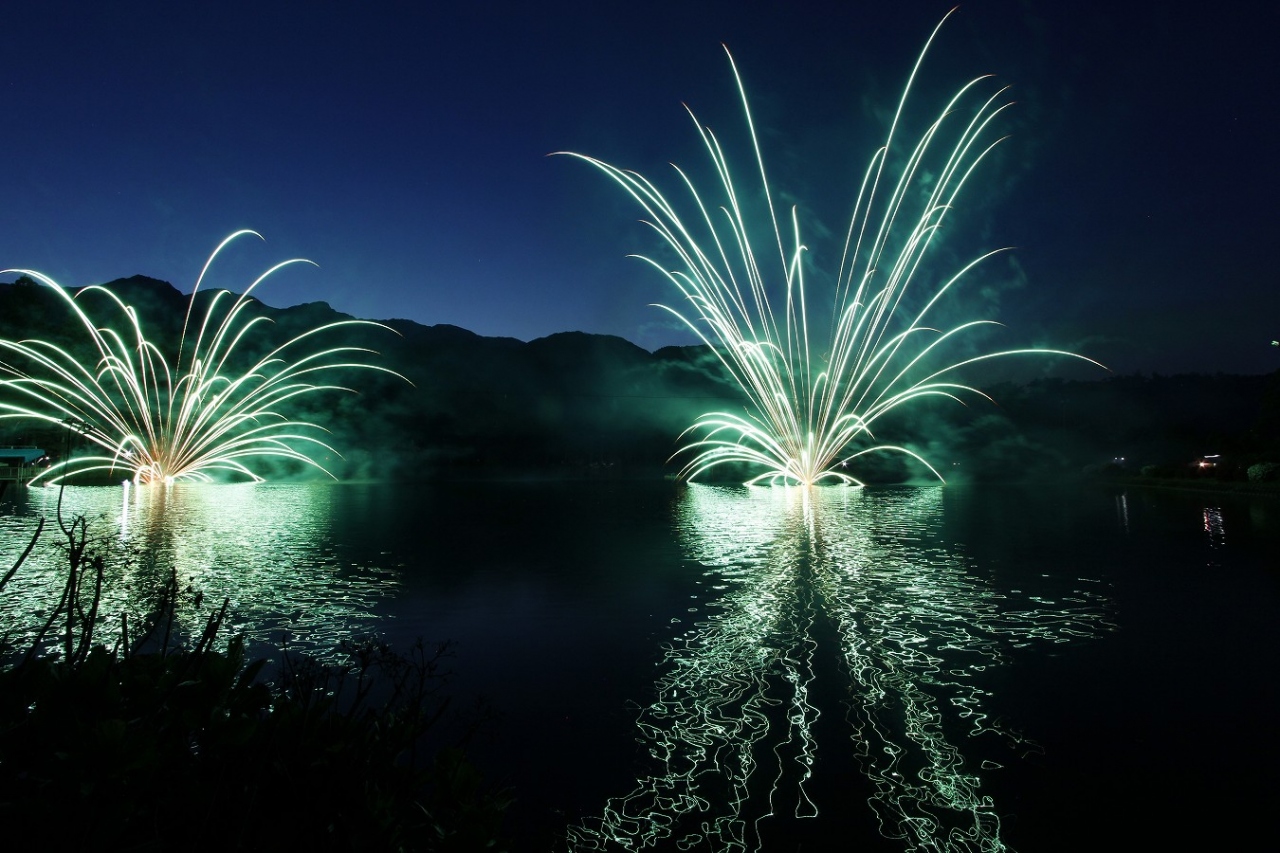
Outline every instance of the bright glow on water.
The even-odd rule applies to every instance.
[[[602,815],[570,830],[571,849],[635,849],[673,839],[681,849],[756,850],[774,815],[814,818],[826,809],[862,808],[862,802],[822,801],[810,788],[828,753],[853,754],[869,785],[867,799],[883,834],[911,850],[1001,850],[1000,806],[981,790],[984,776],[1038,748],[1019,731],[989,714],[989,670],[1008,664],[1013,647],[1082,641],[1114,629],[1106,587],[1080,578],[1059,598],[997,591],[974,573],[962,554],[940,541],[944,493],[941,487],[872,493],[839,488],[728,488],[693,484],[680,508],[680,534],[690,557],[707,567],[706,581],[717,594],[667,648],[653,699],[639,714],[638,727],[652,766],[630,793],[609,800]],[[842,711],[813,702],[813,692],[835,688],[847,707],[844,739],[819,744],[814,731],[820,716]]]
[[[331,535],[331,514],[336,486],[246,483],[217,485],[181,483],[165,487],[65,487],[63,518],[84,515],[89,521],[90,539],[107,558],[108,574],[102,608],[105,613],[129,612],[131,619],[146,612],[170,568],[176,568],[180,585],[207,594],[198,614],[188,614],[188,630],[229,596],[231,604],[228,633],[244,632],[254,641],[277,640],[287,630],[293,643],[309,649],[331,651],[341,639],[375,630],[378,605],[395,594],[403,564],[375,565],[349,563]],[[66,572],[56,517],[58,488],[21,489],[17,513],[0,517],[0,564],[7,568],[29,540],[39,515],[49,519],[38,547],[0,598],[0,624],[19,627],[19,636],[30,636],[57,601]]]
[[[513,831],[533,849],[563,849],[568,823],[577,849],[651,849],[734,850],[815,850],[1086,850],[1106,836],[1124,849],[1171,848],[1271,807],[1280,757],[1270,733],[1280,698],[1270,653],[1280,646],[1280,580],[1274,571],[1280,514],[1275,498],[1059,486],[811,490],[726,488],[667,483],[518,483],[184,486],[130,493],[124,537],[122,488],[68,488],[68,511],[83,511],[111,556],[107,610],[144,610],[168,563],[206,594],[205,612],[231,595],[234,626],[261,640],[288,626],[312,649],[373,629],[398,647],[417,638],[455,640],[458,708],[483,695],[503,717],[473,745],[487,777],[514,785]],[[47,530],[42,550],[0,596],[0,629],[35,623],[54,595],[55,537]],[[21,549],[41,512],[52,513],[57,490],[8,489],[0,506],[0,567]]]

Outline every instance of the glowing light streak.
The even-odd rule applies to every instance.
[[[1126,534],[1129,533],[1129,509],[1127,497],[1127,492],[1123,492],[1116,497],[1116,506],[1118,516],[1122,523],[1122,527]]]
[[[997,590],[973,574],[968,564],[940,542],[944,512],[941,487],[870,492],[841,489],[743,489],[690,484],[680,503],[680,530],[688,556],[707,566],[707,586],[721,594],[703,607],[704,618],[667,646],[654,697],[641,711],[636,724],[649,764],[631,792],[608,801],[601,815],[569,828],[569,849],[578,850],[697,849],[735,851],[768,849],[765,839],[788,821],[845,813],[856,804],[818,783],[839,773],[841,759],[857,764],[871,793],[863,794],[882,835],[913,851],[996,851],[1005,849],[997,804],[982,788],[982,779],[1038,747],[992,713],[990,685],[1018,647],[1081,641],[1115,629],[1109,598],[1084,577],[1067,592]],[[834,671],[848,704],[846,743],[818,743],[813,691]]]
[[[1203,528],[1208,537],[1211,548],[1216,549],[1221,547],[1225,541],[1225,530],[1221,507],[1204,507],[1203,512]]]
[[[315,337],[355,326],[391,329],[371,321],[345,320],[322,325],[295,336],[238,373],[227,372],[268,318],[244,316],[257,286],[284,266],[312,262],[293,258],[263,272],[239,297],[224,290],[214,293],[202,318],[193,317],[197,293],[216,256],[236,238],[256,232],[241,230],[224,239],[205,264],[191,294],[177,352],[170,357],[145,336],[138,312],[103,286],[86,287],[73,296],[46,275],[30,270],[12,270],[46,285],[62,299],[96,351],[96,363],[87,366],[74,354],[46,340],[0,340],[0,419],[35,419],[78,433],[108,454],[63,459],[30,481],[54,483],[75,475],[123,469],[137,485],[155,482],[211,481],[215,473],[242,476],[257,482],[264,479],[249,466],[252,461],[273,458],[297,461],[329,473],[312,452],[338,453],[317,435],[328,431],[314,422],[291,419],[282,413],[288,403],[319,393],[353,389],[315,382],[316,377],[350,368],[400,375],[361,359],[374,351],[350,345],[308,351]],[[101,326],[81,307],[87,296],[104,298],[121,314],[122,327]]]
[[[719,206],[701,193],[685,171],[674,167],[693,205],[688,219],[647,177],[584,154],[562,152],[599,168],[641,205],[649,225],[680,260],[674,270],[643,257],[675,286],[688,306],[684,309],[662,305],[711,348],[747,398],[747,416],[725,411],[703,413],[684,434],[700,436],[680,451],[692,454],[681,475],[691,479],[717,466],[738,462],[764,470],[748,482],[861,484],[844,468],[867,453],[896,452],[915,459],[941,480],[941,474],[915,451],[903,446],[874,443],[873,427],[880,418],[906,404],[923,398],[986,394],[950,378],[960,368],[994,358],[1033,353],[1085,358],[1072,353],[1038,348],[1004,350],[946,362],[938,357],[967,333],[995,322],[975,319],[944,330],[929,325],[936,305],[978,264],[1002,250],[981,255],[944,281],[913,315],[906,297],[967,180],[999,140],[987,141],[992,122],[1009,104],[1001,102],[1004,88],[982,97],[985,76],[962,85],[914,144],[902,145],[900,125],[917,74],[944,18],[927,41],[908,78],[884,142],[870,160],[854,206],[835,283],[826,342],[819,339],[820,322],[810,317],[798,210],[793,207],[788,219],[777,211],[743,82],[730,56],[752,148],[765,213],[749,210],[752,192],[738,188],[722,143],[689,112],[718,177]],[[772,232],[767,249],[754,244],[750,226],[756,215]]]

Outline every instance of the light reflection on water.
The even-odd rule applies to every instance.
[[[329,652],[343,639],[373,632],[379,603],[396,593],[402,565],[352,564],[331,536],[334,486],[247,483],[214,485],[182,484],[125,489],[118,487],[67,487],[62,498],[64,519],[84,515],[93,546],[106,557],[107,572],[102,609],[107,613],[129,612],[131,620],[147,612],[171,567],[177,570],[180,585],[204,593],[202,613],[186,613],[185,628],[191,630],[227,596],[231,603],[226,635],[243,632],[252,643],[278,642],[286,630],[292,646],[315,652]],[[0,623],[15,630],[15,640],[31,636],[57,601],[66,572],[57,520],[58,488],[20,490],[12,514],[0,515],[0,566],[9,567],[33,534],[39,516],[49,519],[38,546],[0,598]]]
[[[706,566],[706,582],[717,594],[668,647],[653,699],[638,715],[639,740],[646,746],[651,766],[629,793],[609,800],[602,815],[569,829],[571,850],[637,849],[674,840],[680,849],[758,850],[774,816],[817,818],[823,811],[862,808],[861,802],[825,801],[811,788],[827,754],[842,751],[855,757],[881,834],[910,850],[1002,850],[1000,805],[982,792],[982,778],[1037,747],[988,710],[993,672],[1009,662],[1013,647],[1084,640],[1114,629],[1107,587],[1089,578],[1071,578],[1066,587],[1001,591],[975,574],[962,553],[940,540],[944,507],[941,487],[870,492],[843,488],[739,488],[691,485],[679,509],[679,532],[688,556]],[[838,677],[846,710],[846,741],[819,744],[814,730],[820,716],[841,711],[810,699],[823,686],[819,675]],[[836,665],[823,665],[836,645]]]
[[[122,539],[123,491],[107,488],[67,491],[68,510],[88,513],[92,532],[110,548],[118,598],[108,608],[141,608],[169,564],[207,594],[206,611],[230,594],[236,622],[253,636],[273,638],[286,624],[317,648],[372,629],[398,644],[422,636],[458,640],[458,688],[491,698],[506,715],[494,736],[492,778],[513,781],[519,798],[511,810],[553,848],[571,819],[578,848],[637,849],[646,838],[658,849],[736,849],[796,850],[787,833],[862,832],[839,849],[1000,849],[1009,837],[1021,849],[1087,849],[1094,838],[1118,836],[1127,850],[1220,827],[1220,815],[1269,813],[1280,758],[1266,737],[1280,701],[1268,654],[1280,645],[1280,584],[1274,562],[1280,512],[1277,501],[1175,492],[980,488],[820,489],[807,505],[800,490],[688,487],[675,484],[483,484],[431,484],[402,490],[356,485],[182,486],[132,497]],[[0,568],[26,543],[38,513],[53,511],[57,491],[8,489],[0,510]],[[42,571],[23,570],[0,598],[0,632],[12,617],[29,625],[55,596],[52,550]],[[1123,630],[1098,641],[1116,616]]]

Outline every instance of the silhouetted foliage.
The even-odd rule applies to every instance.
[[[1247,471],[1248,480],[1251,482],[1275,482],[1280,481],[1280,463],[1270,462],[1264,462],[1250,466]]]
[[[61,600],[34,641],[24,651],[5,641],[0,679],[0,818],[11,838],[42,839],[40,845],[57,849],[272,849],[472,851],[502,849],[502,821],[508,798],[487,788],[460,749],[461,740],[437,734],[450,702],[444,692],[447,645],[414,647],[402,654],[375,640],[344,644],[345,664],[331,665],[285,652],[274,684],[260,679],[266,661],[246,663],[243,639],[235,636],[219,648],[215,642],[227,612],[227,601],[210,615],[199,638],[180,638],[174,630],[176,609],[201,603],[170,574],[155,612],[132,630],[125,622],[108,642],[106,620],[100,612],[103,560],[88,547],[83,519],[61,526],[68,539],[68,572]],[[26,560],[26,551],[0,579],[1,591]]]

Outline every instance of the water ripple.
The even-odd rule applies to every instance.
[[[149,610],[171,568],[177,570],[180,585],[205,594],[201,610],[206,614],[225,598],[230,598],[229,631],[243,633],[263,651],[287,632],[291,646],[313,652],[331,652],[339,641],[374,631],[379,605],[394,594],[400,582],[400,567],[355,561],[331,538],[332,490],[321,485],[248,484],[229,485],[178,484],[168,488],[67,487],[63,499],[63,517],[85,516],[93,547],[107,559],[102,609],[108,613],[128,612],[131,622]],[[50,518],[36,549],[0,599],[0,621],[19,641],[31,637],[60,595],[66,567],[55,517],[57,509],[57,488],[21,490],[14,514],[0,517],[0,564],[7,568],[33,534],[38,516]],[[185,615],[184,628],[197,631],[202,617],[194,612]]]
[[[1037,746],[990,710],[995,671],[1009,663],[1015,649],[1029,645],[1081,641],[1115,629],[1106,587],[1092,578],[1046,578],[1042,590],[1001,590],[975,572],[960,549],[942,543],[943,491],[940,487],[878,491],[844,489],[736,488],[690,485],[679,507],[677,528],[689,557],[706,567],[707,585],[721,594],[705,604],[705,617],[666,645],[652,699],[640,711],[636,726],[648,765],[629,794],[608,800],[602,814],[569,829],[570,850],[639,849],[673,843],[680,849],[757,850],[775,818],[810,819],[850,803],[823,801],[811,788],[823,756],[834,750],[853,756],[865,779],[866,800],[883,836],[910,850],[1003,851],[998,805],[982,791],[982,778]],[[837,673],[846,708],[847,742],[819,745],[815,731],[822,713],[810,694],[825,687],[819,677]]]

